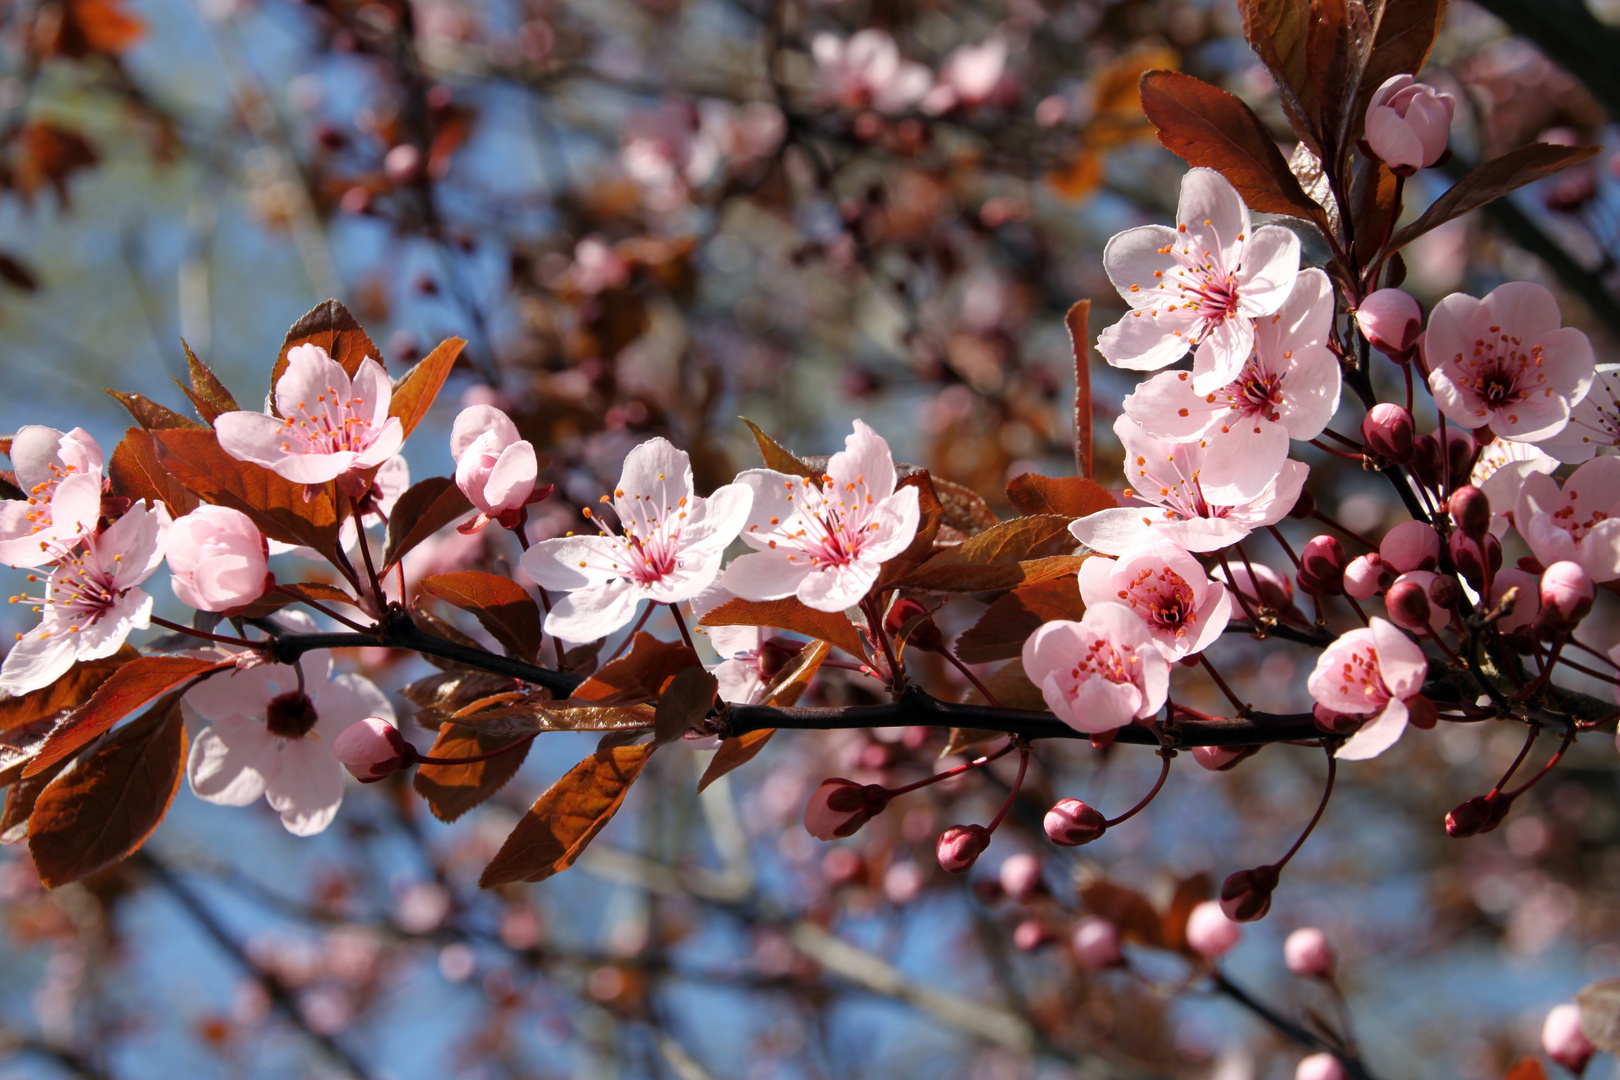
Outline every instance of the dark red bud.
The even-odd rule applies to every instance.
[[[1219,897],[1222,910],[1228,918],[1235,922],[1257,921],[1268,913],[1271,903],[1271,896],[1279,881],[1279,869],[1272,864],[1232,873],[1224,882]]]
[[[1404,578],[1395,582],[1386,593],[1385,602],[1391,621],[1397,625],[1420,635],[1430,633],[1431,603],[1427,592],[1419,582]]]
[[[760,668],[762,677],[767,681],[773,678],[802,650],[806,643],[776,636],[762,642],[759,651]]]
[[[1505,819],[1511,808],[1512,800],[1499,792],[1494,798],[1479,796],[1467,800],[1449,813],[1446,818],[1446,832],[1454,838],[1464,838],[1493,831]]]
[[[990,843],[990,834],[982,825],[954,825],[946,829],[939,837],[936,847],[936,854],[941,867],[951,873],[964,873],[971,868]]]
[[[1460,585],[1455,578],[1440,574],[1429,586],[1428,593],[1429,599],[1433,605],[1447,611],[1455,612],[1464,596]]]
[[[1391,403],[1381,403],[1374,406],[1363,420],[1362,433],[1368,449],[1378,456],[1392,462],[1403,464],[1411,458],[1415,432],[1415,424],[1411,413],[1405,407]]]
[[[1478,536],[1459,530],[1450,533],[1447,542],[1452,561],[1463,578],[1480,593],[1487,592],[1486,583],[1502,566],[1502,550],[1500,541],[1488,532]]]
[[[1296,579],[1302,591],[1314,595],[1337,595],[1343,592],[1344,571],[1349,561],[1347,554],[1338,539],[1326,534],[1315,537],[1307,543],[1301,555],[1301,565],[1296,575]]]
[[[1425,434],[1414,439],[1410,459],[1408,463],[1420,482],[1426,487],[1435,490],[1441,486],[1442,474],[1442,457],[1438,438],[1433,434]]]
[[[1447,457],[1450,471],[1449,485],[1454,491],[1468,484],[1479,448],[1472,435],[1465,431],[1449,428],[1447,434]]]
[[[1489,499],[1482,490],[1471,484],[1465,484],[1454,491],[1448,504],[1450,515],[1459,528],[1476,537],[1487,533],[1491,525],[1492,513]]]

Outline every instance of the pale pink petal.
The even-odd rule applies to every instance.
[[[77,660],[91,660],[111,656],[121,648],[131,631],[149,626],[154,600],[150,595],[136,587],[123,595],[101,616],[83,626],[77,635]]]
[[[1556,434],[1566,428],[1571,410],[1567,399],[1557,395],[1531,397],[1508,408],[1495,410],[1490,419],[1493,430],[1501,439],[1512,441],[1536,442]]]
[[[312,836],[326,829],[335,817],[342,800],[345,770],[342,765],[332,758],[328,748],[312,739],[287,740],[281,748],[282,767],[266,781],[266,800],[278,813],[286,830],[296,836]]]
[[[719,574],[724,552],[718,548],[705,551],[688,551],[680,556],[677,567],[656,580],[640,586],[643,596],[658,603],[674,604],[688,601],[697,596],[714,583]]]
[[[549,539],[536,543],[521,557],[520,565],[529,578],[542,588],[566,591],[599,585],[623,576],[629,570],[625,558],[626,549],[622,541],[607,536],[577,536]],[[570,640],[587,641],[595,638],[577,638]]]
[[[1275,481],[1288,457],[1289,437],[1281,425],[1258,418],[1249,419],[1237,418],[1228,431],[1214,431],[1206,435],[1212,452],[1207,456],[1200,474],[1200,486],[1209,502],[1218,505],[1234,505],[1257,496]]]
[[[1580,553],[1570,532],[1561,527],[1547,514],[1538,514],[1527,519],[1516,514],[1516,524],[1521,535],[1537,559],[1545,566],[1561,561],[1580,561]]]
[[[1392,107],[1376,106],[1368,110],[1365,130],[1367,140],[1376,155],[1387,164],[1393,167],[1417,168],[1423,166],[1423,145],[1404,119]]]
[[[1226,411],[1225,403],[1211,403],[1192,389],[1190,372],[1172,371],[1155,375],[1141,383],[1122,403],[1125,414],[1151,434],[1174,439],[1190,439],[1198,436],[1214,424],[1219,414]]]
[[[1067,722],[1077,730],[1092,734],[1097,734],[1127,726],[1145,713],[1146,706],[1142,689],[1131,683],[1116,683],[1102,677],[1091,677],[1080,682],[1075,688],[1070,706],[1071,714]]]
[[[1300,245],[1298,236],[1287,228],[1276,225],[1265,225],[1255,230],[1245,247],[1242,267],[1238,272],[1239,296],[1238,313],[1253,319],[1268,316],[1280,310],[1290,294],[1299,275]]]
[[[905,487],[896,492],[873,512],[868,523],[878,527],[869,532],[862,548],[862,561],[882,562],[898,555],[908,547],[915,537],[920,517],[919,496],[915,487]]]
[[[275,745],[281,741],[271,736],[263,722],[232,718],[215,722],[198,733],[192,742],[187,758],[186,773],[192,792],[203,800],[218,805],[249,806],[265,793],[267,774],[272,776],[279,772],[282,761]]]
[[[27,494],[38,485],[45,484],[57,478],[52,466],[59,468],[64,465],[60,451],[63,433],[56,429],[41,425],[24,425],[16,432],[9,453],[19,487]]]
[[[742,599],[757,601],[775,600],[795,595],[801,582],[812,570],[807,560],[793,561],[786,549],[779,548],[743,555],[731,561],[720,580],[724,587]]]
[[[369,421],[374,428],[382,426],[387,419],[392,393],[391,385],[387,375],[381,364],[367,356],[359,364],[352,383],[352,402],[351,409],[354,415]]]
[[[865,559],[808,573],[799,583],[796,590],[797,597],[810,608],[827,612],[840,612],[856,605],[866,594],[876,580],[880,569],[878,564]]]
[[[626,458],[618,488],[614,496],[614,508],[623,522],[642,521],[652,518],[659,520],[679,512],[682,500],[689,499],[694,493],[689,455],[660,436],[636,446]]]
[[[1377,650],[1380,676],[1392,695],[1399,699],[1418,693],[1427,677],[1428,662],[1419,645],[1393,624],[1375,616],[1370,623],[1372,638]]]
[[[1279,413],[1281,421],[1291,439],[1304,441],[1319,436],[1338,409],[1342,391],[1342,377],[1338,361],[1325,346],[1306,345],[1292,349],[1291,367],[1286,377],[1285,394]]]
[[[1246,264],[1252,256],[1245,253],[1245,241],[1250,231],[1249,211],[1233,185],[1214,169],[1195,166],[1182,179],[1176,218],[1178,225],[1184,225],[1197,254],[1205,252],[1218,256],[1220,269],[1232,272],[1241,257]]]
[[[1161,511],[1154,507],[1122,507],[1102,510],[1072,522],[1069,527],[1071,532],[1080,542],[1093,551],[1109,555],[1124,555],[1141,545],[1153,542],[1157,538],[1154,532],[1153,519],[1165,520]],[[1194,547],[1189,550],[1206,550]]]
[[[744,470],[735,480],[753,493],[741,537],[753,546],[763,548],[769,543],[766,539],[754,534],[773,532],[794,518],[796,513],[791,493],[803,480],[768,469]]]
[[[1233,599],[1226,587],[1218,582],[1209,582],[1209,590],[1199,611],[1199,621],[1196,635],[1188,642],[1184,641],[1184,654],[1194,655],[1202,652],[1213,644],[1221,635],[1232,617]]]
[[[1353,761],[1366,760],[1378,756],[1397,742],[1408,726],[1409,711],[1404,702],[1397,698],[1389,701],[1377,717],[1353,734],[1334,755],[1340,760]]]
[[[1478,335],[1490,335],[1492,326],[1498,326],[1527,342],[1559,329],[1562,324],[1561,314],[1554,295],[1542,285],[1525,281],[1508,281],[1490,292],[1471,321],[1471,329]]]
[[[1592,527],[1578,542],[1579,562],[1596,583],[1610,582],[1620,576],[1620,518],[1610,518]]]
[[[681,545],[684,550],[698,552],[710,550],[721,551],[737,537],[747,521],[754,496],[754,490],[745,484],[733,483],[718,488],[709,496],[701,500],[684,525],[681,534]]]
[[[896,473],[889,445],[879,434],[858,418],[853,424],[853,432],[846,437],[844,450],[831,456],[826,470],[839,487],[852,483],[865,485],[869,494],[875,499],[880,500],[889,497],[895,491]]]
[[[1087,606],[1109,602],[1116,602],[1118,589],[1113,583],[1113,576],[1119,560],[1098,555],[1093,555],[1082,562],[1078,577],[1078,587],[1082,600]]]
[[[351,383],[343,368],[320,347],[312,344],[303,344],[288,350],[287,364],[275,388],[276,411],[285,418],[305,409],[315,410],[321,397],[334,397],[341,402],[352,395]]]
[[[1284,303],[1274,313],[1256,318],[1256,345],[1264,355],[1281,357],[1282,352],[1292,349],[1297,350],[1306,345],[1324,343],[1331,331],[1334,314],[1334,296],[1331,282],[1321,269],[1312,267],[1300,270]]]
[[[1163,303],[1168,295],[1167,276],[1180,264],[1167,249],[1175,247],[1179,240],[1176,230],[1160,225],[1147,225],[1126,230],[1113,236],[1104,248],[1104,267],[1111,281],[1132,309],[1141,309]]]
[[[397,725],[396,713],[388,696],[370,680],[356,673],[345,673],[334,678],[321,690],[315,702],[317,709],[317,722],[310,734],[326,744],[328,748],[338,735],[355,723],[368,717],[378,717]]]
[[[60,631],[44,637],[37,630],[26,635],[12,645],[0,668],[0,698],[7,696],[19,696],[51,685],[73,667],[76,657],[75,635]]]
[[[1220,390],[1239,376],[1254,347],[1254,324],[1249,318],[1234,316],[1222,320],[1210,330],[1199,344],[1195,353],[1192,384],[1195,392],[1206,395]]]
[[[390,417],[381,423],[380,428],[374,428],[371,434],[371,440],[361,451],[349,455],[350,461],[345,470],[362,470],[382,465],[397,454],[404,440],[404,430],[399,417]],[[277,469],[286,476],[285,469]]]
[[[630,624],[634,620],[641,595],[628,580],[621,578],[575,590],[555,601],[543,624],[546,632],[570,642],[588,642],[602,638]]]
[[[1134,310],[1103,331],[1097,342],[1097,350],[1112,366],[1134,370],[1155,370],[1175,362],[1185,355],[1197,322],[1196,317],[1180,307],[1157,314]]]
[[[516,508],[532,493],[538,473],[538,458],[531,443],[519,440],[508,444],[501,452],[489,474],[484,487],[484,497],[489,507],[499,510]]]
[[[1542,369],[1553,389],[1567,398],[1572,406],[1584,400],[1591,389],[1596,375],[1596,362],[1590,340],[1584,332],[1571,327],[1563,327],[1543,334],[1536,340],[1542,349]]]
[[[510,418],[501,410],[489,405],[475,405],[462,410],[457,416],[453,424],[450,441],[452,457],[459,462],[474,441],[487,435],[495,452],[520,441],[520,435]]]

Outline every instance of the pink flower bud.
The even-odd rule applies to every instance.
[[[1300,557],[1301,565],[1296,575],[1300,590],[1313,595],[1336,595],[1343,592],[1344,573],[1349,561],[1348,555],[1337,538],[1324,534],[1315,537],[1307,543]]]
[[[804,817],[804,826],[811,836],[824,841],[851,836],[887,806],[889,791],[880,785],[864,785],[842,778],[830,778],[819,785],[807,804]]]
[[[1410,520],[1396,525],[1384,536],[1379,553],[1384,563],[1399,574],[1414,570],[1432,570],[1438,565],[1441,545],[1439,535],[1431,525],[1417,520]]]
[[[1449,469],[1448,486],[1454,491],[1469,483],[1473,466],[1479,454],[1480,445],[1469,431],[1452,427],[1447,430],[1445,457]]]
[[[1018,950],[1028,952],[1057,939],[1049,928],[1038,920],[1027,919],[1022,921],[1014,928],[1013,943]]]
[[[1205,746],[1192,748],[1191,753],[1195,761],[1202,767],[1211,771],[1227,771],[1233,768],[1239,763],[1259,751],[1260,745],[1249,745],[1245,746]]]
[[[1125,965],[1125,959],[1122,952],[1119,931],[1113,922],[1099,916],[1087,915],[1078,921],[1072,934],[1071,944],[1082,965],[1093,970],[1101,970]]]
[[[1019,902],[1027,902],[1045,892],[1040,859],[1033,854],[1016,854],[1008,858],[1002,863],[998,876],[1000,883],[1008,896]]]
[[[1215,901],[1205,901],[1194,907],[1189,916],[1186,932],[1187,946],[1195,952],[1211,960],[1218,958],[1236,945],[1243,935],[1242,928],[1222,911],[1222,906]]]
[[[1542,1045],[1549,1058],[1577,1075],[1581,1074],[1597,1049],[1585,1035],[1580,1026],[1580,1008],[1577,1004],[1565,1003],[1554,1007],[1547,1015],[1542,1032]]]
[[[1060,800],[1046,813],[1043,824],[1048,837],[1055,843],[1064,846],[1077,846],[1089,843],[1101,837],[1106,829],[1106,820],[1101,813],[1078,799],[1066,798]]]
[[[1494,624],[1502,633],[1510,632],[1530,625],[1540,610],[1539,576],[1516,567],[1499,571],[1494,577],[1490,597],[1492,605],[1501,603],[1510,590],[1517,590],[1511,613],[1504,616]]]
[[[1448,503],[1448,508],[1451,518],[1461,530],[1475,536],[1488,533],[1492,518],[1492,510],[1488,496],[1479,487],[1469,484],[1458,488],[1453,492]]]
[[[982,825],[954,825],[946,829],[939,837],[936,847],[936,855],[942,868],[951,873],[964,873],[970,869],[990,843],[990,834]]]
[[[1220,908],[1228,918],[1235,922],[1258,921],[1269,912],[1272,894],[1280,880],[1277,866],[1265,865],[1251,869],[1235,872],[1224,881],[1219,896]]]
[[[1296,1067],[1295,1080],[1345,1080],[1346,1073],[1340,1060],[1330,1053],[1322,1052],[1304,1057]]]
[[[423,160],[421,152],[416,146],[402,143],[391,148],[384,157],[384,170],[390,179],[399,184],[408,184],[416,182],[421,177]]]
[[[1284,946],[1285,964],[1290,972],[1301,977],[1329,978],[1333,973],[1335,962],[1335,953],[1324,932],[1320,928],[1306,927],[1294,931],[1286,940]]]
[[[1345,569],[1343,591],[1355,600],[1367,600],[1389,586],[1393,581],[1396,575],[1392,568],[1388,567],[1378,554],[1366,554],[1353,559]]]
[[[1379,403],[1372,408],[1362,422],[1362,433],[1368,449],[1378,456],[1395,463],[1404,463],[1410,460],[1415,436],[1415,424],[1411,413],[1405,407],[1390,403]]]
[[[1477,590],[1482,591],[1487,581],[1493,580],[1502,563],[1502,551],[1500,541],[1489,532],[1478,535],[1460,530],[1452,531],[1447,540],[1449,553],[1459,573]]]
[[[331,756],[344,765],[362,783],[374,782],[407,768],[417,759],[417,753],[390,722],[380,717],[369,717],[347,727],[334,739],[331,748]]]
[[[451,433],[451,452],[456,461],[456,484],[480,512],[462,531],[475,531],[494,519],[507,528],[517,527],[524,506],[550,495],[551,485],[536,489],[539,460],[531,443],[521,439],[515,425],[505,413],[491,405],[481,404],[464,409],[456,418]]]
[[[1566,560],[1554,563],[1543,572],[1539,586],[1540,612],[1537,618],[1537,627],[1553,633],[1568,633],[1591,611],[1595,597],[1595,585],[1591,577],[1579,563]]]
[[[203,611],[222,612],[244,607],[261,597],[269,584],[266,542],[252,520],[242,512],[222,506],[204,504],[172,523],[168,532],[167,559],[172,575],[171,583],[176,597],[187,606]]]
[[[1432,433],[1419,436],[1414,440],[1411,458],[1408,464],[1421,484],[1433,490],[1439,489],[1448,467],[1443,455],[1438,437]]]
[[[1385,604],[1391,620],[1397,625],[1421,635],[1433,631],[1434,609],[1430,602],[1425,582],[1417,579],[1417,574],[1404,574],[1390,586],[1385,596]]]
[[[1356,313],[1357,323],[1362,333],[1374,347],[1392,359],[1403,362],[1409,358],[1422,329],[1422,313],[1419,304],[1411,295],[1397,288],[1387,288],[1376,291],[1364,299]]]
[[[905,598],[893,604],[885,620],[885,628],[891,636],[897,635],[907,622],[920,616],[924,617],[911,630],[906,642],[909,647],[931,652],[943,652],[945,647],[938,625],[928,615],[928,609],[915,599]]]
[[[1369,104],[1365,125],[1366,142],[1371,151],[1399,175],[1409,175],[1418,169],[1434,165],[1445,154],[1455,105],[1454,98],[1403,73],[1392,76],[1379,86]]]

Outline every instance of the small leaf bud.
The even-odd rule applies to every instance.
[[[346,767],[350,773],[363,783],[375,782],[411,766],[417,759],[417,753],[392,724],[379,717],[370,717],[350,725],[334,739],[331,748],[332,756]]]

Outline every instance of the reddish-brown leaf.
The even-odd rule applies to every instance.
[[[28,823],[40,796],[70,762],[64,759],[36,776],[20,779],[9,787],[0,816],[0,844],[14,844],[26,839],[28,834]]]
[[[39,797],[29,822],[29,850],[42,882],[49,888],[81,879],[125,857],[140,847],[162,819],[178,790],[187,743],[178,703],[180,694],[172,694],[136,721],[115,732],[102,748],[51,783]]]
[[[939,533],[944,517],[943,508],[935,493],[931,476],[923,469],[903,478],[896,489],[913,486],[917,489],[919,500],[919,525],[913,542],[899,555],[884,564],[876,588],[880,591],[894,586],[933,555],[934,542]]]
[[[1195,77],[1174,71],[1151,71],[1142,77],[1143,111],[1155,125],[1161,144],[1193,165],[1214,168],[1236,187],[1253,210],[1305,218],[1327,229],[1324,210],[1307,195],[1261,121],[1246,104],[1233,95]]]
[[[174,411],[137,393],[126,393],[108,389],[104,391],[120,402],[137,422],[146,430],[153,431],[164,429],[182,429],[201,430],[206,427],[199,422]]]
[[[1049,711],[1042,692],[1033,682],[1023,668],[1022,657],[1016,657],[981,680],[1001,707],[1037,711]],[[988,704],[989,699],[976,686],[964,695],[964,701],[973,704]]]
[[[207,502],[227,506],[247,514],[266,537],[286,543],[309,546],[328,559],[334,559],[338,548],[338,520],[329,485],[309,488],[290,482],[266,468],[233,458],[220,447],[214,431],[166,430],[154,432],[160,463],[185,486]],[[305,501],[306,489],[314,493],[312,499]]]
[[[1061,515],[1033,515],[1006,522],[939,554],[909,573],[899,584],[908,588],[931,591],[976,592],[1013,588],[1075,573],[1085,557],[1068,554],[1078,545],[1067,529],[1072,518]]]
[[[615,814],[655,748],[650,744],[603,749],[580,763],[542,794],[515,828],[480,878],[480,887],[487,888],[524,881],[540,882],[568,868]]]
[[[173,517],[178,518],[196,508],[200,500],[161,464],[156,441],[151,433],[141,428],[129,428],[109,459],[108,472],[113,495],[133,499],[144,499],[166,505]]]
[[[1006,485],[1008,501],[1023,515],[1060,515],[1073,519],[1118,506],[1113,497],[1095,481],[1077,477],[1054,478],[1031,473],[1024,473],[1012,478]]]
[[[760,450],[766,467],[783,473],[819,479],[819,473],[803,460],[785,449],[767,435],[755,424],[746,418],[740,418],[750,429]]]
[[[22,695],[0,698],[0,732],[10,731],[41,719],[54,718],[83,704],[121,667],[139,657],[139,652],[132,646],[126,644],[114,655],[102,659],[78,662],[66,673],[50,685]]]
[[[474,508],[451,477],[431,477],[411,486],[397,501],[388,521],[383,570],[389,568],[417,545],[444,527],[465,517]]]
[[[1164,948],[1161,917],[1147,898],[1134,890],[1105,879],[1098,879],[1080,888],[1080,896],[1085,909],[1116,924],[1125,940],[1159,948]]]
[[[681,739],[687,732],[700,724],[715,705],[718,686],[715,675],[700,667],[688,667],[681,670],[670,680],[657,700],[654,712],[654,729],[655,743],[661,745]]]
[[[409,436],[432,405],[466,343],[462,338],[450,338],[443,341],[418,363],[413,368],[394,389],[388,415],[400,418],[405,436]]]
[[[1187,947],[1186,929],[1192,910],[1199,904],[1211,898],[1213,894],[1211,877],[1206,873],[1199,873],[1179,881],[1162,920],[1162,933],[1165,949],[1184,951]]]
[[[75,753],[141,706],[209,672],[234,667],[234,662],[179,656],[140,656],[122,665],[98,687],[85,704],[71,714],[54,729],[43,746],[24,770],[24,776],[37,775],[53,764]]]
[[[1538,1060],[1532,1057],[1526,1057],[1515,1064],[1505,1076],[1505,1080],[1547,1080],[1544,1069]]]
[[[1446,0],[1385,0],[1379,5],[1373,40],[1361,76],[1360,83],[1350,114],[1351,122],[1350,139],[1360,138],[1367,107],[1373,95],[1381,84],[1396,74],[1418,74],[1425,64],[1443,21],[1447,5]]]
[[[518,735],[521,745],[487,760],[460,765],[421,765],[413,780],[414,790],[428,802],[431,812],[441,821],[452,822],[493,795],[517,773],[528,753],[533,740]],[[428,754],[437,758],[459,758],[489,753],[514,743],[514,735],[473,732],[453,725],[444,726]]]
[[[1065,321],[1070,337],[1076,377],[1075,416],[1075,456],[1079,477],[1090,479],[1094,473],[1093,444],[1093,415],[1091,381],[1089,371],[1089,315],[1091,300],[1085,299],[1074,303],[1066,314]]]
[[[999,524],[999,520],[984,499],[971,489],[961,484],[931,476],[930,480],[942,508],[942,523],[969,537],[974,536]]]
[[[767,686],[760,697],[760,704],[790,708],[796,704],[830,651],[830,647],[826,642],[816,641],[802,649]],[[776,729],[761,729],[723,740],[699,782],[697,790],[701,792],[717,779],[752,760],[764,747]]]
[[[1025,641],[1044,623],[1059,620],[1079,620],[1083,618],[1085,606],[1079,595],[1077,580],[1070,575],[1015,589],[1000,597],[988,608],[974,625],[960,635],[955,643],[956,655],[966,663],[983,663],[1020,656]]]
[[[1322,148],[1315,120],[1317,109],[1310,69],[1309,36],[1313,17],[1312,4],[1306,0],[1239,0],[1246,39],[1269,70],[1283,106],[1298,134],[1321,156]]]
[[[843,612],[824,612],[809,608],[794,597],[780,600],[761,602],[733,599],[708,612],[700,622],[706,626],[762,626],[785,630],[828,642],[857,657],[864,657],[863,642],[855,627]]]
[[[1396,177],[1386,164],[1377,160],[1362,161],[1352,184],[1350,203],[1355,232],[1355,248],[1358,260],[1364,266],[1370,266],[1394,224],[1397,188]]]
[[[1440,225],[1503,196],[1520,187],[1592,158],[1602,149],[1598,146],[1564,146],[1538,142],[1517,148],[1474,169],[1459,180],[1424,211],[1417,220],[1396,232],[1389,242],[1389,250],[1394,251]]]
[[[436,597],[473,614],[490,634],[515,656],[530,662],[536,661],[541,641],[540,611],[536,603],[520,585],[510,579],[479,571],[463,571],[424,578],[419,585],[421,592]]]
[[[198,359],[187,343],[183,339],[181,343],[186,354],[191,385],[188,387],[176,380],[196,408],[200,417],[210,425],[220,414],[240,410],[233,396],[207,365]]]
[[[330,299],[318,305],[294,324],[289,330],[271,373],[272,403],[273,389],[285,369],[289,350],[303,344],[316,344],[341,365],[351,379],[365,357],[384,364],[382,353],[346,308],[336,300]]]
[[[62,26],[52,50],[80,58],[90,52],[116,56],[134,45],[145,34],[145,25],[142,20],[128,13],[121,0],[68,0]]]
[[[639,631],[633,639],[629,654],[604,665],[588,680],[575,689],[570,700],[616,705],[655,699],[678,672],[687,668],[702,666],[697,654],[682,644],[665,642]]]
[[[48,185],[55,193],[64,208],[70,205],[68,182],[73,173],[97,164],[99,155],[94,145],[77,131],[48,122],[28,123],[15,137],[15,144],[22,152],[16,157],[10,185],[31,205],[33,195],[41,188]]]

